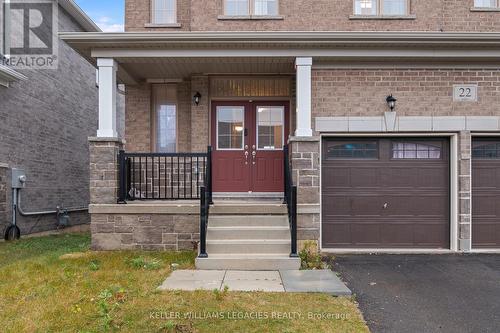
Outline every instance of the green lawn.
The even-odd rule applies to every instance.
[[[348,298],[337,298],[325,295],[199,291],[193,292],[160,292],[155,290],[169,274],[171,262],[179,264],[179,268],[193,268],[195,255],[191,252],[176,253],[166,252],[89,252],[90,235],[85,234],[68,235],[26,239],[13,243],[0,243],[0,313],[1,331],[14,332],[244,332],[369,332],[355,302]],[[315,315],[313,320],[308,315]]]

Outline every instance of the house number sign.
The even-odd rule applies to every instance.
[[[478,85],[476,84],[464,84],[460,85],[454,85],[453,100],[456,102],[476,102],[478,99]]]

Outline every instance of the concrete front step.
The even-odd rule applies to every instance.
[[[260,254],[267,254],[288,255],[291,250],[291,243],[290,239],[284,240],[279,239],[277,240],[272,239],[268,240],[239,240],[207,240],[207,253],[212,254],[247,254],[251,253]]]
[[[289,227],[288,218],[286,215],[220,215],[218,216],[210,215],[209,220],[209,227],[252,227],[264,226]]]
[[[265,202],[239,203],[232,203],[216,202],[210,209],[210,216],[217,215],[279,215],[283,215],[287,214],[287,209],[286,205],[275,203],[277,204],[270,204]]]
[[[290,239],[290,234],[289,227],[228,227],[213,227],[209,226],[207,233],[207,240],[238,240],[261,239],[284,239],[282,240]]]
[[[241,254],[236,255],[218,254],[209,254],[209,258],[196,258],[196,268],[202,270],[244,270],[255,271],[278,270],[296,270],[300,269],[300,258],[292,258],[283,255],[249,254],[245,255]]]

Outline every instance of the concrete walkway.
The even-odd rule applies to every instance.
[[[294,292],[317,293],[324,293],[336,296],[348,296],[352,293],[339,278],[331,270],[289,271],[247,271],[179,270],[173,272],[158,289],[163,290],[185,290],[189,291],[198,290],[212,290],[217,289],[222,290],[227,286],[230,291],[252,291],[275,292]]]

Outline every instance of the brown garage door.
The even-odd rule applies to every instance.
[[[344,139],[328,138],[323,143],[322,178],[322,244],[324,248],[449,248],[449,178],[449,144],[447,139],[375,138]]]
[[[500,248],[500,138],[479,138],[473,139],[472,160],[472,244],[473,248]]]

